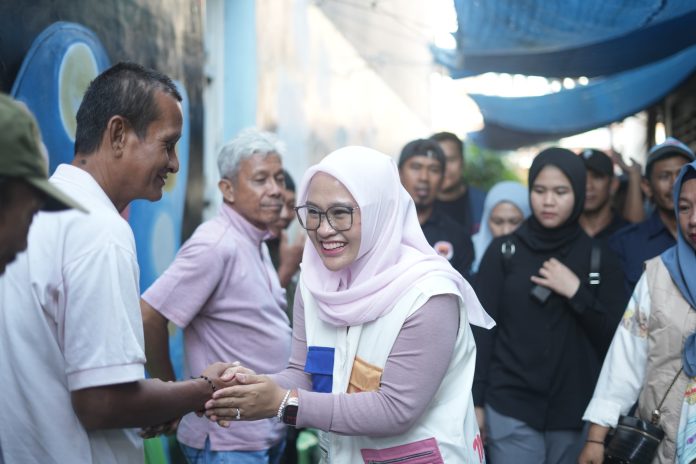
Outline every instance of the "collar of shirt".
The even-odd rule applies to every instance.
[[[68,164],[60,164],[51,178],[51,182],[56,183],[60,188],[60,184],[69,184],[83,191],[85,195],[80,197],[80,201],[90,212],[102,208],[107,208],[119,215],[119,213],[112,201],[90,173],[78,167]]]
[[[663,233],[667,234],[671,237],[671,233],[665,225],[660,218],[660,217],[658,212],[656,208],[646,222],[646,231],[649,238],[652,238]]]
[[[228,221],[232,228],[236,230],[241,235],[250,239],[255,245],[259,246],[265,240],[273,237],[269,230],[257,228],[226,203],[223,202],[220,208],[220,214]]]

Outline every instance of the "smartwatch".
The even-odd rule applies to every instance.
[[[282,416],[282,422],[286,424],[294,427],[296,424],[299,405],[299,397],[289,397],[287,402],[283,409]]]

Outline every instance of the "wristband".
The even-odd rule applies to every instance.
[[[202,375],[196,377],[191,376],[192,381],[193,380],[202,379],[206,381],[209,385],[211,388],[213,394],[216,390],[216,388],[212,380],[206,376]]]
[[[604,446],[604,441],[588,439],[585,441],[588,443],[593,443],[600,444]]]

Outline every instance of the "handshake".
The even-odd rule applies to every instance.
[[[247,421],[263,419],[276,416],[278,408],[282,402],[287,390],[280,388],[270,377],[263,375],[258,375],[252,370],[242,366],[239,362],[229,363],[217,362],[206,368],[199,377],[191,380],[198,381],[205,378],[209,383],[213,391],[211,396],[196,413],[200,418],[204,415],[210,420],[216,422],[223,427],[228,427],[231,421],[247,420]],[[177,418],[167,423],[142,429],[140,435],[144,438],[150,438],[163,434],[170,434],[175,431],[181,418]]]

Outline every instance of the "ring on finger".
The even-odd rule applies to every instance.
[[[241,419],[241,415],[240,410],[241,409],[237,408],[236,416],[235,419],[239,421]]]

